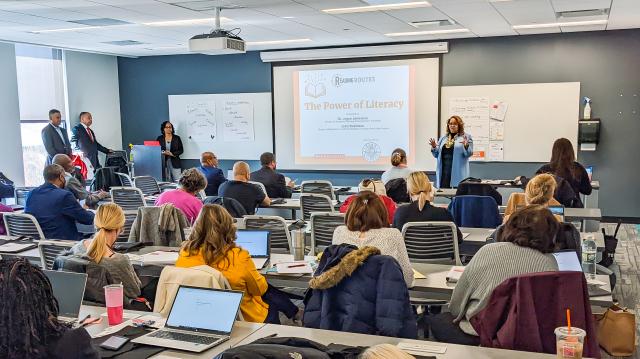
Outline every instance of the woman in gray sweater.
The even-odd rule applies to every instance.
[[[433,318],[431,326],[435,338],[440,341],[468,345],[479,345],[479,339],[469,320],[486,306],[494,289],[505,280],[511,277],[528,273],[552,271],[558,271],[557,263],[552,254],[554,247],[554,240],[559,228],[558,222],[548,209],[539,205],[531,205],[513,214],[505,225],[496,243],[486,245],[481,248],[466,267],[454,290],[449,306],[450,313],[443,313]]]
[[[141,296],[141,282],[134,270],[127,256],[119,253],[114,252],[111,248],[115,242],[119,233],[124,226],[125,219],[123,210],[117,204],[111,203],[100,205],[97,211],[94,221],[95,227],[99,230],[91,240],[85,240],[80,242],[72,248],[73,254],[82,255],[94,262],[106,268],[109,273],[116,283],[120,282],[123,284],[125,298],[134,299]]]

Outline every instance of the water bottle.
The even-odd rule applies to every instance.
[[[582,243],[582,265],[583,271],[587,279],[595,279],[596,275],[596,266],[597,246],[594,239],[593,235],[589,235]]]
[[[293,255],[293,259],[296,261],[300,261],[304,259],[305,241],[305,235],[304,230],[300,229],[291,231],[292,239],[292,246],[291,251]]]

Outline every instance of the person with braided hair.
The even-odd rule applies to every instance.
[[[91,344],[91,338],[84,328],[74,329],[58,320],[59,308],[50,283],[42,270],[32,265],[25,259],[2,259],[0,263],[0,332],[0,358],[13,359],[37,359],[42,358],[63,359],[99,359],[99,354]]]
[[[506,223],[511,215],[521,207],[532,205],[540,205],[545,207],[552,206],[557,206],[561,204],[553,198],[556,189],[557,183],[553,175],[549,174],[538,174],[527,183],[524,194],[524,203],[518,203],[523,196],[517,197],[518,196],[510,197],[506,207],[503,222]],[[559,221],[562,221],[562,217],[556,216]]]

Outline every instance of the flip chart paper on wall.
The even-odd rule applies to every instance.
[[[489,99],[485,97],[460,97],[451,99],[449,105],[449,112],[450,116],[457,115],[463,119],[465,132],[471,134],[473,138],[474,153],[470,160],[473,161],[481,161],[486,160],[486,154],[489,146],[490,138],[489,113]]]
[[[255,137],[254,130],[254,122],[253,118],[254,112],[253,104],[248,101],[226,101],[222,113],[223,129],[223,140],[227,142],[244,142],[253,141]]]
[[[490,110],[490,119],[501,121],[505,121],[506,113],[508,108],[508,104],[504,102],[500,101],[496,101],[492,103]]]
[[[215,101],[195,101],[189,103],[185,106],[186,126],[187,134],[189,139],[196,142],[203,142],[212,141],[217,135],[217,126],[215,117],[216,109]]]

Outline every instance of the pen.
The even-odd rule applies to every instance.
[[[299,264],[287,266],[287,268],[291,268],[304,267],[306,266],[306,262],[305,264]]]
[[[85,326],[88,324],[87,319],[91,318],[91,315],[89,314],[87,315],[83,318],[83,319],[79,321],[80,327],[84,327]]]

